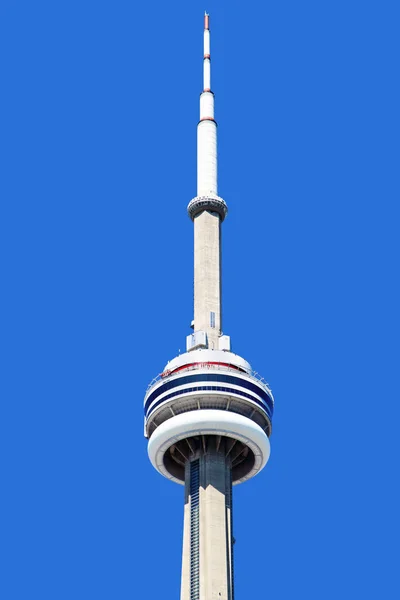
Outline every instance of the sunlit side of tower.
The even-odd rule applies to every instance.
[[[194,310],[193,333],[187,337],[186,352],[172,359],[148,387],[144,400],[145,435],[148,439],[148,453],[153,466],[168,479],[184,485],[184,521],[181,600],[234,600],[233,574],[232,497],[232,486],[250,479],[264,467],[269,457],[273,396],[266,382],[254,372],[247,361],[231,351],[229,336],[222,334],[221,287],[221,225],[227,214],[227,204],[218,194],[217,179],[217,124],[214,117],[214,95],[211,89],[211,63],[209,17],[206,13],[204,21],[204,70],[203,90],[200,96],[200,118],[197,128],[197,196],[190,201],[187,211],[194,224]]]

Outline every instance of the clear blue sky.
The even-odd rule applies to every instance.
[[[176,600],[179,594],[184,490],[160,477],[149,464],[143,432],[142,400],[148,383],[184,345],[192,315],[192,226],[185,209],[196,190],[196,129],[202,65],[202,21],[204,8],[211,13],[213,87],[219,124],[220,192],[231,210],[223,226],[223,278],[224,332],[231,335],[234,349],[268,379],[276,398],[271,460],[266,469],[250,483],[234,488],[236,600],[399,599],[399,504],[399,300],[398,289],[399,185],[398,2],[296,0],[257,2],[178,0],[159,2],[60,0],[25,2],[3,0],[1,11],[2,131],[2,261],[4,416],[2,420],[2,578],[0,593],[3,600]]]

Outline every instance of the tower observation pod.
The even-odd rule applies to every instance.
[[[184,519],[181,600],[234,600],[233,573],[232,486],[252,478],[262,470],[269,458],[271,426],[274,402],[271,390],[245,359],[231,351],[229,336],[222,334],[221,289],[221,226],[227,214],[227,203],[218,195],[217,176],[217,126],[214,113],[214,95],[211,89],[211,62],[209,16],[205,14],[204,25],[203,90],[200,95],[200,117],[197,127],[197,196],[189,202],[187,209],[194,226],[194,310],[193,333],[187,336],[186,351],[168,362],[162,373],[149,384],[144,401],[145,429],[150,461],[158,472],[168,479],[184,486]]]

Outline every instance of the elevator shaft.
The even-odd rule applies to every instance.
[[[205,439],[201,449],[197,449],[185,463],[185,497],[181,600],[233,600],[232,495],[232,479],[230,450],[230,440],[216,436],[210,436]]]

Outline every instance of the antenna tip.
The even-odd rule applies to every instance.
[[[206,11],[204,17],[204,29],[208,30],[209,28],[209,15]]]

